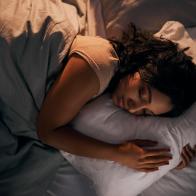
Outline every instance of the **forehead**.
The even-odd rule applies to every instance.
[[[170,111],[172,109],[172,105],[171,100],[168,96],[154,88],[151,87],[149,88],[151,92],[151,102],[148,107],[148,109],[150,109],[153,113],[158,115],[159,114],[165,113]]]

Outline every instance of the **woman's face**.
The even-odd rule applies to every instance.
[[[151,87],[146,83],[141,80],[140,74],[137,72],[132,76],[129,75],[121,79],[115,91],[112,95],[112,99],[115,105],[116,105],[124,109],[133,114],[138,115],[157,115],[169,112],[172,108],[172,104],[170,98],[166,95],[162,93],[154,88]]]

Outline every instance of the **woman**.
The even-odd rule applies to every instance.
[[[162,38],[155,38],[149,34],[145,34],[136,29],[134,25],[130,25],[130,30],[119,42],[114,40],[109,41],[98,37],[77,36],[70,49],[68,61],[62,72],[48,93],[43,104],[38,118],[37,129],[38,135],[42,141],[44,143],[73,154],[95,158],[115,161],[126,166],[140,171],[149,172],[157,170],[160,166],[168,164],[170,159],[173,158],[169,154],[169,149],[147,150],[141,147],[142,145],[153,146],[157,143],[150,141],[131,141],[124,144],[116,145],[109,144],[90,138],[79,133],[68,126],[69,123],[86,103],[99,95],[106,90],[110,92],[114,104],[131,113],[137,115],[157,115],[176,116],[180,114],[192,104],[195,100],[196,96],[192,85],[195,79],[196,68],[189,57],[183,52],[187,49],[180,50],[177,44]],[[183,159],[178,168],[185,167],[195,154],[195,150],[186,145],[182,153]]]

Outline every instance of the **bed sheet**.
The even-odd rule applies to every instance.
[[[77,33],[76,29],[72,25],[61,1],[62,0],[24,0],[0,0],[0,118],[0,196],[32,196],[36,195],[39,196],[43,195],[49,185],[53,180],[62,162],[66,162],[57,150],[42,143],[37,136],[36,131],[36,126],[37,116],[45,96],[52,84],[56,79],[63,67],[62,61],[68,53],[68,51]],[[72,176],[77,175],[72,168]],[[79,189],[79,185],[75,184],[75,187]],[[72,166],[66,167],[71,170]]]
[[[107,37],[118,36],[121,30],[126,28],[128,23],[133,22],[138,26],[144,29],[150,30],[154,32],[158,31],[165,22],[171,20],[175,20],[181,22],[186,27],[192,27],[196,26],[196,11],[195,13],[196,5],[196,1],[192,0],[133,0],[100,0],[103,9],[102,11],[104,19]]]
[[[163,196],[175,196],[173,195],[182,196],[191,196],[195,195],[196,191],[196,157],[190,164],[187,168],[185,168],[181,171],[171,170],[173,171],[171,171],[161,179],[153,184],[153,185],[144,191],[140,196],[158,196],[156,195]]]
[[[67,4],[65,5],[69,5],[76,8],[78,22],[79,24],[79,34],[84,35],[97,36],[106,37],[105,22],[104,23],[103,12],[103,8],[101,3],[100,0],[61,0]]]
[[[138,26],[145,29],[150,30],[154,32],[158,31],[165,22],[169,20],[175,20],[180,22],[187,28],[196,27],[196,1],[192,0],[180,0],[182,1],[174,0],[171,1],[169,0],[111,0],[113,1],[108,0],[63,0],[68,4],[72,5],[76,8],[80,27],[80,34],[85,35],[100,36],[109,38],[113,37],[117,37],[121,34],[119,33],[126,28],[128,23],[133,22]]]

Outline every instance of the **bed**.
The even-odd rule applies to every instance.
[[[84,19],[80,26],[85,25],[81,33],[85,35],[100,36],[108,38],[116,38],[121,36],[122,30],[125,30],[129,22],[133,22],[138,26],[152,32],[158,32],[163,26],[162,34],[165,33],[165,37],[174,41],[179,41],[182,47],[190,46],[191,48],[187,54],[193,57],[193,61],[196,62],[196,15],[194,11],[196,6],[196,2],[192,1],[156,1],[152,0],[148,1],[130,0],[113,1],[103,0],[94,0],[81,3],[75,2],[76,7],[86,4],[83,7]],[[188,195],[195,195],[196,169],[196,159],[186,168],[182,171],[178,171],[172,170],[173,166],[162,175],[164,177],[157,177],[158,174],[154,174],[153,184],[148,184],[148,180],[151,181],[150,178],[143,183],[140,175],[140,181],[132,180],[136,187],[140,182],[145,189],[140,187],[138,190],[127,191],[126,194],[124,190],[131,186],[131,183],[124,186],[121,184],[126,175],[121,173],[114,169],[113,172],[119,173],[115,175],[110,174],[110,179],[103,176],[100,171],[95,174],[91,171],[94,167],[98,170],[102,170],[106,173],[110,169],[102,163],[97,164],[91,160],[91,163],[80,158],[74,158],[69,155],[64,156],[79,170],[91,178],[94,178],[94,182],[95,186],[98,191],[98,195],[103,196],[113,196],[117,195],[130,196],[134,195],[147,196],[159,195],[163,196],[168,195],[170,196],[175,195],[183,196]],[[128,118],[124,120],[119,113],[119,117],[114,117],[116,114],[113,107],[110,111],[105,112],[105,108],[109,109],[108,103],[110,100],[101,97],[97,102],[92,104],[92,106],[87,106],[81,116],[79,115],[73,125],[80,131],[93,137],[109,142],[111,142],[112,128],[117,127],[122,131],[113,135],[113,143],[123,141],[119,133],[126,135],[118,123],[113,123],[115,126],[110,122],[121,118],[121,123],[127,123],[124,121],[136,121]],[[186,134],[182,137],[186,137],[186,141],[178,138],[176,141],[178,145],[178,150],[183,143],[184,145],[190,141],[194,146],[194,141],[196,141],[195,132],[196,124],[189,121],[186,127],[177,120],[178,127],[176,128],[177,132],[182,129],[187,130],[187,136]],[[192,109],[191,114],[189,118],[193,120],[195,115],[195,109]],[[114,183],[110,185],[103,185],[113,178]],[[152,122],[145,126],[155,131],[154,126],[152,129]],[[180,26],[174,32],[173,25],[177,25],[176,24]],[[100,123],[103,125],[98,125],[94,130],[92,125]],[[85,170],[85,164],[90,166],[90,170]],[[101,129],[101,134],[92,134],[93,130],[98,133]],[[91,119],[91,123],[85,123],[90,117]],[[191,42],[187,38],[188,34],[191,36]],[[139,126],[133,131],[143,128],[136,123]],[[120,180],[116,180],[117,176],[123,178]],[[134,138],[136,135],[132,135],[127,138]],[[114,187],[122,185],[122,189]],[[185,27],[184,31],[178,30]],[[185,34],[189,33],[183,37],[181,34]],[[109,192],[109,188],[114,190],[110,191]],[[104,104],[104,108],[102,108],[102,104]],[[123,127],[126,129],[128,125]],[[192,131],[189,133],[190,127]],[[194,135],[190,133],[194,131]],[[143,137],[139,133],[138,136]],[[103,138],[111,138],[108,140]],[[93,174],[97,177],[92,177]],[[131,180],[131,178],[126,180]]]
[[[0,195],[20,196],[43,195],[52,196],[95,195],[94,188],[91,181],[83,175],[81,175],[71,167],[67,167],[67,163],[58,151],[43,144],[37,139],[35,123],[37,115],[45,94],[54,80],[55,77],[62,68],[62,64],[59,63],[67,52],[70,45],[77,33],[84,35],[99,36],[107,38],[111,38],[120,36],[121,31],[126,28],[127,22],[131,21],[141,27],[155,32],[159,31],[163,24],[168,21],[175,20],[184,24],[191,36],[193,40],[196,39],[196,13],[195,15],[196,2],[192,0],[171,1],[159,0],[84,0],[45,0],[41,1],[37,0],[27,0],[29,1],[18,0],[18,6],[15,0],[4,1],[0,0],[0,18],[1,24],[11,24],[13,17],[15,22],[8,27],[13,31],[7,31],[6,25],[1,25],[0,30],[1,34],[6,35],[6,41],[1,36],[0,53],[0,71],[1,75],[0,80],[0,113],[1,117],[0,124],[0,153],[1,157],[0,168]],[[194,184],[195,180],[196,164],[194,160],[189,167],[178,174],[174,171],[167,173],[170,168],[165,169],[164,177],[159,180],[159,176],[141,189],[137,189],[138,193],[144,196],[163,195],[161,196],[177,194],[182,196],[187,195],[193,195],[195,188]],[[73,123],[73,126],[79,127],[80,131],[90,129],[91,125],[83,123],[83,129],[79,124],[88,117],[88,110],[98,106],[100,101],[107,107],[104,108],[100,107],[100,112],[95,114],[100,122],[104,122],[107,116],[118,110],[118,108],[114,108],[106,95],[94,102],[92,107],[87,106],[84,110],[82,117],[77,117]],[[186,125],[188,133],[191,135],[192,143],[196,142],[194,129],[195,125],[195,109],[193,108],[186,115],[183,119],[177,119],[173,125],[177,129],[181,120]],[[39,19],[45,15],[46,11],[50,12],[51,17],[46,20],[42,28],[37,32],[40,27]],[[22,25],[16,21],[23,19],[28,16],[35,24],[35,30],[29,23]],[[66,191],[68,186],[73,186],[73,184],[77,187],[71,195],[67,195]],[[40,49],[42,60],[35,55],[34,51]],[[189,141],[189,137],[181,141],[180,146]],[[18,37],[13,42],[10,42],[12,35]],[[109,193],[99,193],[104,196],[111,196],[110,191]],[[116,114],[121,116],[128,115],[118,111]],[[20,30],[25,27],[25,33],[20,34]],[[69,172],[70,176],[63,176],[64,172]],[[21,16],[20,7],[22,6],[24,11]],[[31,69],[25,67],[26,64],[30,64]],[[34,75],[38,76],[39,80],[35,80]],[[107,115],[102,113],[107,108]],[[123,130],[122,124],[118,124],[119,127]],[[96,127],[103,130],[107,127]],[[88,190],[87,184],[93,189]],[[14,64],[14,69],[8,66]],[[174,142],[175,146],[177,147],[178,142]],[[118,132],[116,136],[123,135]],[[49,50],[51,45],[54,50]],[[49,53],[52,58],[47,58]],[[187,117],[192,116],[187,122]],[[48,191],[43,193],[43,188]],[[11,43],[11,49],[7,46]],[[28,75],[27,79],[22,76]],[[37,11],[38,15],[33,16]],[[10,13],[15,13],[11,17]],[[188,129],[190,124],[192,129]],[[22,69],[18,66],[23,65]],[[15,103],[10,106],[9,103]],[[52,33],[52,37],[48,36]]]

